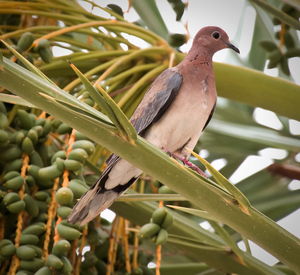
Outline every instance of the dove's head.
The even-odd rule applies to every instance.
[[[193,44],[192,49],[202,51],[207,53],[205,54],[209,54],[212,55],[218,51],[226,48],[230,48],[240,54],[239,49],[232,44],[231,43],[227,34],[224,30],[218,27],[214,26],[208,26],[203,28],[202,28],[195,36]]]

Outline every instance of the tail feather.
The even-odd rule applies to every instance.
[[[94,188],[86,192],[86,193],[77,203],[74,207],[71,214],[68,218],[68,222],[73,223],[78,223],[82,225],[86,224],[97,216],[104,210],[110,206],[113,202],[113,201],[121,194],[112,190],[107,190],[102,193],[97,193],[97,184]]]
[[[112,204],[116,198],[120,196],[130,185],[132,185],[142,172],[142,171],[134,167],[128,162],[117,157],[111,157],[109,163],[109,164],[98,181],[86,192],[76,204],[67,220],[71,223],[78,223],[82,226],[93,219]]]
[[[68,218],[68,222],[73,223],[78,223],[82,225],[86,224],[97,216],[104,210],[110,206],[126,189],[136,181],[137,177],[133,177],[135,178],[130,179],[126,184],[117,186],[112,189],[105,189],[102,185],[101,179],[89,190],[84,194],[78,202],[77,202]]]

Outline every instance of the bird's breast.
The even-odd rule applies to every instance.
[[[188,140],[196,135],[200,136],[206,122],[216,101],[216,93],[214,85],[211,89],[207,78],[195,81],[185,80],[182,85],[180,91],[168,109],[160,119],[150,127],[145,136],[148,141],[162,149],[173,152],[182,147]]]

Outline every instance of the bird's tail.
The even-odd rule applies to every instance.
[[[68,218],[68,222],[73,223],[78,223],[82,225],[86,224],[97,216],[104,210],[110,206],[113,202],[121,193],[116,192],[112,190],[106,190],[100,193],[98,192],[99,188],[99,181],[94,187],[86,192],[76,204]]]
[[[114,201],[131,185],[138,179],[133,177],[128,183],[122,186],[122,190],[118,188],[109,189],[101,188],[101,179],[99,179],[97,183],[81,197],[79,201],[77,202],[68,218],[68,222],[73,223],[78,223],[82,225],[86,224],[100,214],[102,211],[111,206]]]
[[[103,173],[101,177],[80,199],[73,208],[71,213],[68,218],[68,222],[73,223],[78,223],[82,225],[86,224],[97,216],[104,210],[110,206],[114,201],[117,198],[131,185],[133,184],[142,172],[124,160],[120,160],[109,166]]]

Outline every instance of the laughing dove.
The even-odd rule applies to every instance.
[[[212,61],[213,54],[225,48],[230,48],[239,53],[238,49],[230,43],[227,33],[219,27],[211,26],[200,29],[194,39],[192,47],[181,63],[162,72],[154,81],[131,118],[131,122],[140,136],[164,151],[185,158],[189,158],[189,153],[186,148],[193,149],[203,131],[211,119],[215,107],[217,96]],[[85,193],[74,207],[68,219],[68,222],[84,224],[90,221],[111,205],[115,199],[131,186],[142,173],[142,171],[114,154],[109,158],[106,168],[97,182]]]

